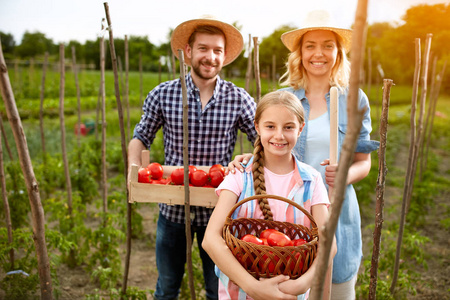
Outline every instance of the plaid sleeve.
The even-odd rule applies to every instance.
[[[161,105],[159,95],[159,88],[157,87],[149,93],[144,102],[143,109],[143,113],[140,122],[135,126],[133,138],[136,138],[142,141],[145,146],[149,149],[156,135],[156,134],[163,124]]]
[[[246,134],[249,141],[253,144],[256,138],[257,134],[254,124],[254,119],[256,108],[256,104],[254,100],[245,90],[241,89],[242,106],[241,111],[240,118],[238,124],[240,130]]]

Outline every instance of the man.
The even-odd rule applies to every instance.
[[[221,79],[218,75],[222,67],[230,63],[240,55],[243,47],[243,38],[239,31],[231,25],[212,19],[194,19],[181,24],[173,31],[171,45],[173,51],[178,58],[178,49],[184,49],[185,63],[192,68],[186,77],[189,112],[189,165],[209,166],[216,164],[227,165],[231,160],[236,141],[238,128],[247,135],[252,144],[256,136],[253,122],[256,104],[245,90]],[[182,92],[180,79],[161,83],[149,93],[145,101],[140,122],[136,125],[133,138],[129,145],[129,165],[134,164],[141,165],[141,151],[150,147],[158,130],[163,127],[165,155],[165,165],[183,166]],[[159,275],[154,296],[158,299],[174,299],[178,297],[186,261],[186,248],[184,206],[171,206],[159,203],[160,211],[157,227],[156,250],[156,260]],[[218,282],[214,270],[214,264],[201,246],[204,234],[212,209],[193,206],[191,210],[191,233],[196,234],[203,266],[203,272],[206,288],[207,299],[217,299]]]

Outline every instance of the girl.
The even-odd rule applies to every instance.
[[[306,112],[304,132],[300,137],[293,151],[296,157],[301,161],[310,165],[319,171],[325,179],[327,185],[333,187],[338,164],[329,165],[329,139],[330,125],[329,118],[330,96],[329,91],[332,86],[336,86],[340,90],[338,102],[339,111],[339,120],[338,149],[339,153],[344,139],[347,125],[347,97],[349,81],[350,67],[346,54],[350,48],[351,36],[351,30],[338,28],[331,24],[329,15],[323,11],[315,11],[309,15],[304,27],[283,34],[281,38],[285,46],[291,51],[287,64],[287,72],[282,77],[286,80],[282,83],[289,86],[286,90],[295,94],[301,102]],[[354,156],[354,160],[348,172],[346,193],[336,232],[337,252],[333,264],[333,283],[331,293],[331,299],[355,299],[355,285],[362,254],[361,221],[356,194],[352,184],[362,180],[369,173],[371,166],[370,152],[378,148],[379,143],[370,140],[371,124],[369,103],[366,95],[360,89],[358,98],[359,109],[366,108],[365,115]],[[230,172],[234,172],[234,167],[243,171],[238,162],[247,162],[252,155],[237,156],[229,166]]]
[[[240,297],[245,294],[254,299],[306,299],[305,294],[311,286],[315,268],[315,261],[308,271],[296,280],[289,280],[289,277],[281,275],[273,278],[258,281],[247,272],[231,253],[222,236],[222,231],[226,217],[236,202],[254,194],[275,194],[296,201],[312,214],[319,229],[323,226],[327,219],[329,202],[324,184],[319,173],[311,167],[295,159],[291,152],[297,142],[304,126],[304,113],[303,108],[298,99],[292,93],[284,91],[276,91],[265,95],[258,103],[255,115],[255,127],[258,134],[255,144],[254,155],[254,161],[246,166],[244,174],[239,173],[229,174],[217,189],[219,199],[208,224],[202,246],[216,264],[221,272],[219,283],[219,299],[246,299]],[[267,203],[261,203],[261,208],[268,204],[273,214],[273,219],[277,221],[285,221],[309,226],[309,219],[301,213],[293,213],[294,208],[281,201],[269,199]],[[236,217],[263,218],[262,210],[253,200],[241,205]],[[331,256],[335,254],[334,246]]]

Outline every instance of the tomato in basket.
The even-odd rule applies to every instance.
[[[240,239],[247,242],[252,243],[259,245],[263,245],[263,241],[259,238],[254,235],[250,234],[246,234]]]
[[[259,262],[259,267],[262,271],[262,269],[264,266],[264,265],[269,258],[270,261],[268,264],[267,268],[271,274],[272,273],[273,273],[275,269],[275,265],[277,264],[280,259],[278,256],[274,256],[274,258],[273,260],[271,259],[266,255],[265,254]],[[272,255],[272,252],[268,252],[271,253]],[[275,263],[274,261],[275,259]]]
[[[267,239],[270,234],[275,232],[279,232],[278,230],[269,228],[270,229],[267,229],[263,230],[259,236],[262,239],[263,238]]]
[[[283,233],[279,232],[273,232],[267,237],[267,241],[270,246],[280,246],[282,247],[287,246],[291,246],[293,245],[291,240],[288,236]]]
[[[304,244],[308,242],[305,239],[299,238],[300,239],[296,239],[292,240],[293,246],[299,246]]]

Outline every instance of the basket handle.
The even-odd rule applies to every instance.
[[[317,228],[317,225],[312,215],[306,210],[298,204],[295,202],[286,198],[280,196],[267,194],[262,194],[264,195],[256,195],[245,198],[242,200],[236,203],[231,209],[227,217],[227,219],[231,219],[231,217],[235,210],[241,205],[249,201],[257,199],[265,198],[269,199],[269,198],[283,201],[295,207],[306,215],[309,219],[311,223],[313,228]]]

